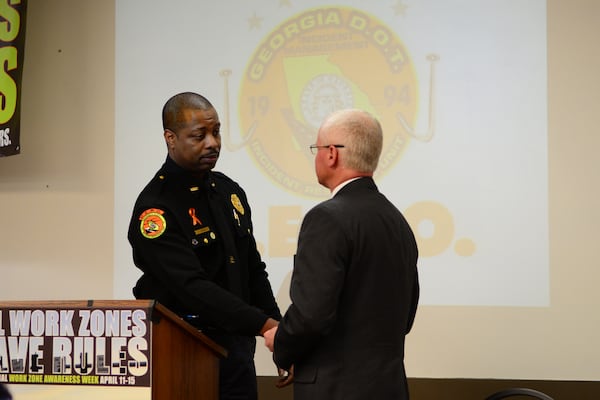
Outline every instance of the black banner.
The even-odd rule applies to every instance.
[[[150,362],[151,342],[151,323],[149,319],[151,310],[144,308],[120,308],[116,309],[100,308],[0,308],[0,383],[13,384],[56,384],[118,386],[150,386],[151,368]]]
[[[0,0],[0,124],[0,157],[20,154],[20,125],[21,85],[23,67],[27,0]]]

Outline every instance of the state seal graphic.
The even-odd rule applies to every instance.
[[[418,94],[416,74],[406,48],[394,32],[379,20],[363,11],[349,7],[328,7],[310,9],[286,20],[268,34],[256,49],[246,68],[239,93],[239,118],[242,138],[251,157],[261,170],[281,188],[305,197],[322,197],[328,192],[319,185],[314,177],[313,157],[307,148],[315,142],[318,128],[325,117],[332,111],[344,108],[360,108],[370,112],[380,120],[384,131],[384,144],[377,175],[385,174],[402,156],[411,139],[411,133],[407,126],[414,126],[417,112]]]

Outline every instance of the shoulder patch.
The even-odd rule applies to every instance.
[[[142,212],[139,218],[140,222],[140,230],[143,236],[149,239],[153,239],[159,237],[165,232],[166,228],[166,221],[163,215],[164,211],[160,209],[155,208],[151,208],[146,210]]]

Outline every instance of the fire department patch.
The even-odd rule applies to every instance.
[[[164,211],[156,208],[152,208],[145,211],[141,214],[139,218],[141,222],[140,225],[140,230],[143,236],[149,239],[153,239],[158,237],[162,235],[166,229],[166,221],[162,214],[164,214]]]

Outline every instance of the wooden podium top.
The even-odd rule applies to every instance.
[[[227,357],[227,351],[222,347],[192,326],[166,307],[154,300],[50,300],[48,301],[0,301],[0,309],[59,309],[63,308],[72,309],[92,309],[96,308],[105,309],[145,309],[149,311],[150,319],[155,322],[157,318],[163,317],[168,319],[181,329],[206,345],[220,357]]]

